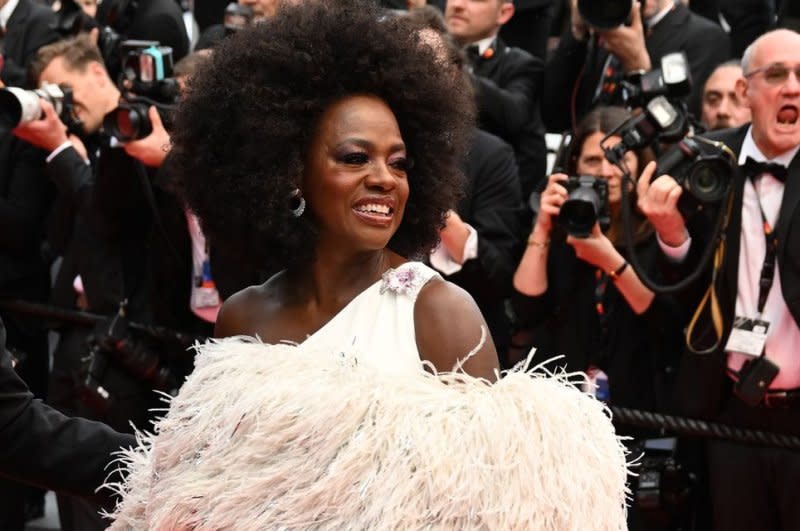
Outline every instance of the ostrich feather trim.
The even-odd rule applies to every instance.
[[[574,387],[567,374],[551,374],[539,367],[512,371],[494,385],[461,373],[434,374],[421,370],[404,374],[384,372],[360,363],[353,353],[309,351],[301,345],[265,344],[253,339],[231,338],[199,345],[195,369],[152,434],[138,433],[139,448],[123,451],[118,464],[128,470],[126,483],[105,485],[122,495],[111,529],[202,530],[406,530],[621,530],[626,528],[626,452],[612,426],[607,407]]]

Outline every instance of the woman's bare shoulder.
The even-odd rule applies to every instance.
[[[284,305],[286,286],[284,273],[278,273],[263,284],[250,286],[235,293],[225,301],[219,313],[215,327],[215,337],[226,337],[238,335],[263,336],[266,327],[280,311]]]
[[[414,316],[417,345],[422,359],[430,361],[439,371],[449,371],[475,351],[463,365],[464,371],[471,375],[495,380],[495,370],[499,370],[499,362],[495,348],[487,326],[475,302],[466,291],[454,284],[437,277],[432,279],[421,289],[414,308]]]

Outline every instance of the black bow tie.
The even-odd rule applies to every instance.
[[[768,173],[781,182],[785,182],[788,172],[787,168],[781,164],[764,162],[756,162],[753,158],[747,157],[745,162],[741,167],[745,175],[750,178],[753,179],[764,173]]]

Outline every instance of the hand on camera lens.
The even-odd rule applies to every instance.
[[[579,238],[572,236],[568,236],[566,242],[573,247],[578,258],[599,268],[607,271],[615,268],[615,264],[619,261],[620,256],[610,241],[603,233],[598,223],[595,223],[589,236],[585,238]]]
[[[148,111],[148,116],[152,126],[152,131],[150,135],[139,140],[125,143],[123,147],[128,155],[137,159],[147,166],[152,167],[160,167],[169,150],[171,139],[164,127],[160,116],[155,106],[151,106]]]
[[[540,196],[540,207],[536,223],[544,232],[549,233],[552,228],[552,219],[558,215],[561,207],[566,200],[568,196],[567,190],[562,183],[567,180],[567,176],[563,174],[557,173],[549,176],[547,186]]]
[[[652,67],[649,55],[646,48],[643,25],[640,13],[641,7],[639,2],[634,2],[630,17],[632,22],[629,26],[624,25],[601,33],[601,39],[605,48],[620,59],[625,73],[637,70],[650,70]]]
[[[48,153],[53,151],[68,140],[67,131],[67,127],[61,121],[50,103],[40,98],[40,105],[44,115],[42,119],[22,124],[16,127],[13,132],[17,137],[33,145],[48,151]]]
[[[663,242],[672,247],[677,247],[684,243],[687,237],[687,233],[684,220],[678,209],[677,205],[683,189],[670,175],[661,175],[651,182],[656,166],[656,162],[650,162],[643,171],[637,183],[638,207],[651,223]]]

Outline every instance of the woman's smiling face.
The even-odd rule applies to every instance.
[[[378,97],[367,95],[347,96],[330,105],[322,115],[307,155],[301,189],[311,215],[319,227],[321,239],[331,238],[338,239],[341,245],[361,250],[377,250],[385,247],[400,225],[409,193],[406,150],[396,118],[386,103]]]

